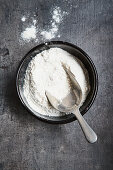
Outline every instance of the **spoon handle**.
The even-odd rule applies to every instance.
[[[81,114],[79,110],[80,109],[76,109],[73,111],[73,115],[74,113],[83,131],[85,136],[88,141],[88,142],[93,143],[97,141],[97,135],[96,134],[87,123]]]

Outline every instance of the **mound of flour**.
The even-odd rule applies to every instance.
[[[69,79],[62,65],[63,64],[71,70],[74,75],[75,75],[76,79],[81,87],[83,95],[82,98],[82,104],[86,98],[87,95],[89,90],[88,85],[89,83],[87,77],[86,79],[87,72],[83,65],[81,66],[80,62],[73,56],[67,52],[59,48],[51,48],[48,50],[46,50],[38,54],[32,59],[27,68],[25,77],[24,82],[24,88],[23,86],[24,91],[24,95],[30,107],[38,113],[45,115],[52,116],[60,116],[66,113],[61,113],[52,107],[48,101],[46,96],[45,93],[46,89],[48,91],[59,100],[63,99],[69,92],[71,89],[71,84]]]

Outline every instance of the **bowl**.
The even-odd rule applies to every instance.
[[[55,47],[61,48],[62,49],[77,57],[84,65],[87,70],[89,74],[89,80],[91,89],[85,101],[81,107],[80,106],[80,111],[83,116],[89,109],[92,105],[94,101],[97,94],[98,86],[98,77],[96,69],[94,64],[91,59],[83,50],[76,46],[70,43],[61,41],[52,41],[50,42],[44,43],[37,46],[30,50],[25,56],[22,60],[20,64],[17,72],[16,81],[16,86],[18,95],[21,101],[26,108],[34,115],[38,118],[49,123],[59,123],[63,124],[64,123],[68,123],[73,121],[77,119],[76,118],[74,114],[70,114],[63,116],[57,117],[42,115],[42,114],[35,111],[31,108],[27,102],[25,96],[24,98],[23,89],[24,79],[26,70],[29,63],[32,59],[32,58],[36,56],[36,54],[40,53],[45,50]]]

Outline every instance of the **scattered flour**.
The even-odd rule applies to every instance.
[[[31,42],[29,41],[34,39],[37,42],[39,38],[39,37],[43,40],[50,40],[56,37],[60,38],[59,27],[64,18],[68,13],[64,11],[62,11],[60,7],[56,7],[54,8],[53,8],[51,13],[52,17],[50,18],[52,18],[50,22],[50,26],[49,28],[45,30],[46,29],[41,29],[38,24],[38,27],[36,26],[37,20],[36,16],[32,17],[31,20],[30,26],[29,26],[26,28],[25,29],[21,34],[21,40],[23,40],[25,42]],[[25,22],[27,18],[24,15],[21,19],[21,21],[25,23]],[[37,34],[38,32],[38,36],[37,38]]]
[[[48,91],[59,100],[63,99],[69,92],[71,89],[70,81],[64,69],[63,70],[62,62],[67,68],[68,66],[74,75],[75,75],[76,79],[81,87],[83,95],[82,98],[82,104],[84,101],[89,91],[88,85],[89,83],[86,75],[87,73],[86,69],[75,58],[75,57],[70,54],[67,52],[59,48],[51,48],[48,50],[46,50],[38,54],[32,59],[27,68],[25,77],[23,89],[24,89],[24,95],[26,99],[27,102],[32,109],[38,113],[49,116],[60,116],[65,114],[66,113],[61,113],[52,107],[49,103],[46,97],[45,93],[46,89]]]
[[[61,11],[60,7],[55,7],[52,12],[52,13],[51,28],[47,30],[44,30],[41,32],[41,36],[42,35],[44,39],[49,40],[50,40],[56,37],[56,36],[59,37],[61,36],[56,34],[58,34],[58,30],[59,26],[63,20],[63,17],[68,14],[67,12],[63,11]]]
[[[36,27],[33,25],[29,27],[25,29],[26,30],[21,33],[21,37],[22,37],[24,41],[30,41],[31,39],[35,39],[36,37]]]
[[[24,16],[20,19],[24,22],[26,21],[26,17]]]
[[[36,21],[37,23],[36,19],[33,19],[33,24],[36,25]]]

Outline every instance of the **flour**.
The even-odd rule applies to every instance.
[[[34,39],[37,40],[36,36],[38,29],[36,26],[37,21],[35,20],[37,19],[32,18],[32,24],[26,28],[25,29],[21,34],[21,40],[24,40],[24,42],[29,42]],[[27,18],[24,16],[20,19],[24,22],[25,22]]]
[[[48,50],[46,50],[38,54],[32,59],[27,68],[25,76],[23,90],[24,88],[24,95],[26,99],[27,102],[32,109],[38,113],[45,115],[52,116],[60,116],[65,114],[66,113],[61,113],[52,107],[49,103],[45,94],[45,91],[49,91],[51,94],[59,100],[61,100],[70,92],[71,88],[70,80],[69,79],[62,65],[62,63],[71,70],[74,75],[75,75],[76,79],[81,87],[83,95],[82,98],[82,104],[84,101],[88,93],[88,80],[86,77],[86,72],[87,72],[84,67],[85,73],[83,70],[83,65],[81,68],[81,64],[76,60],[74,56],[73,56],[67,52],[59,48],[51,48]]]
[[[35,26],[37,22],[36,19],[33,19],[33,23]]]
[[[24,16],[20,19],[24,22],[26,21],[26,17]]]
[[[61,8],[56,6],[57,7],[52,8],[51,11],[51,19],[52,20],[48,21],[49,26],[45,29],[40,27],[40,24],[39,26],[38,21],[36,15],[34,15],[31,19],[29,26],[25,28],[24,29],[21,33],[21,36],[20,43],[23,44],[23,42],[30,42],[31,40],[35,40],[33,41],[38,42],[39,40],[39,38],[44,41],[46,40],[50,40],[56,37],[59,38],[60,38],[59,26],[60,26],[63,21],[65,16],[69,14],[65,11],[61,10]],[[21,20],[23,23],[23,25],[26,25],[26,21],[30,20],[29,19],[29,14],[27,17],[25,16],[22,17]]]
[[[21,33],[21,37],[22,37],[24,41],[30,41],[31,39],[35,39],[36,37],[36,27],[33,25],[29,27],[25,29],[26,30]]]
[[[64,16],[68,14],[67,12],[63,11],[62,11],[60,7],[55,7],[52,12],[52,16],[51,25],[50,29],[41,31],[41,35],[42,35],[44,39],[49,40],[50,40],[56,37],[56,35],[59,39],[60,35],[59,33],[58,35],[58,32],[59,26],[63,20]]]

